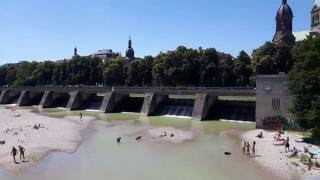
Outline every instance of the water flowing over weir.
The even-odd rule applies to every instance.
[[[85,100],[87,101],[82,102],[82,104],[80,108],[80,110],[94,110],[98,111],[99,110],[103,100],[103,96],[92,95],[90,98],[91,99]]]
[[[129,112],[140,113],[143,104],[144,98],[145,97],[140,97],[132,96],[128,95],[130,96],[127,96],[121,101],[116,109],[116,112]]]
[[[167,100],[163,102],[161,106],[157,109],[155,114],[157,115],[164,116],[183,117],[192,117],[192,115],[194,104],[194,99],[173,98],[168,98]]]
[[[255,120],[255,102],[253,101],[246,101],[226,100],[219,100],[214,108],[210,110],[210,114],[208,116],[209,119],[218,119],[231,120],[246,121],[250,121],[254,122]]]

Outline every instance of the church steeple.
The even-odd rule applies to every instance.
[[[74,52],[74,56],[78,56],[77,51],[77,47],[75,45]]]
[[[129,35],[128,48],[132,48],[132,44],[131,37]]]
[[[134,55],[134,51],[132,47],[132,41],[130,36],[129,38],[128,45],[128,49],[126,51],[126,56],[129,60],[133,60],[135,58]]]
[[[313,5],[311,13],[311,28],[312,32],[320,33],[320,0],[315,0],[313,4]]]
[[[73,59],[79,56],[77,51],[77,47],[74,48],[74,53],[72,57]]]
[[[293,46],[295,43],[295,38],[292,32],[292,28],[293,14],[291,9],[287,2],[287,0],[282,0],[282,4],[279,9],[276,16],[276,32],[273,38],[273,42],[277,44],[285,44],[289,46]]]

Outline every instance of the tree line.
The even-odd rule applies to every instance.
[[[141,59],[130,61],[121,56],[104,62],[97,58],[88,56],[76,56],[69,60],[56,61],[32,62],[25,61],[14,64],[8,64],[0,66],[0,85],[5,86],[23,86],[46,85],[76,85],[93,86],[97,85],[114,86],[195,86],[218,87],[236,86],[245,87],[253,85],[251,78],[253,73],[251,65],[251,58],[246,52],[242,51],[239,53],[238,57],[234,58],[230,55],[216,51],[214,48],[204,49],[193,49],[180,46],[176,50],[158,54],[156,57],[147,56]]]

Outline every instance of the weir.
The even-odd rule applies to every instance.
[[[145,99],[144,94],[142,96],[132,95],[127,96],[120,101],[118,105],[118,106],[115,111],[118,112],[133,112],[140,113],[143,105],[144,99]]]
[[[66,106],[67,109],[70,110],[82,110],[86,109],[99,110],[103,100],[104,94],[97,93],[83,92],[82,92],[77,91],[69,93],[70,97]]]
[[[1,92],[0,101],[1,104],[8,104],[14,102],[21,106],[29,106],[38,105],[43,108],[51,108],[62,107],[68,110],[84,110],[91,109],[106,113],[121,112],[133,112],[140,113],[147,116],[157,116],[161,115],[189,117],[198,120],[204,120],[210,118],[238,119],[247,120],[251,120],[255,112],[251,110],[254,104],[239,103],[234,103],[219,101],[218,97],[222,95],[239,96],[255,96],[255,90],[236,88],[229,88],[225,89],[213,88],[127,88],[115,88],[95,87],[85,88],[81,87],[77,88],[57,87],[38,88],[32,87],[20,87],[18,88],[0,88]],[[220,114],[214,113],[219,112]]]
[[[17,103],[21,92],[18,90],[3,90],[2,92],[1,90],[0,103],[1,104],[15,104]]]
[[[39,105],[44,93],[45,92],[38,92],[26,91],[22,91],[18,100],[17,105],[20,106],[28,106]]]
[[[250,101],[230,100],[217,100],[214,107],[210,111],[210,113],[208,117],[211,119],[217,119],[232,120],[245,121],[249,121],[254,122],[255,120],[255,101]]]
[[[167,115],[168,116],[180,116],[191,117],[194,104],[194,99],[186,98],[188,97],[178,96],[170,96],[164,100],[158,107],[155,115],[159,115],[163,116]]]
[[[43,96],[40,103],[40,107],[45,108],[54,108],[59,107],[66,108],[69,101],[70,95],[68,92],[60,92],[46,91]],[[72,92],[71,94],[73,95]]]

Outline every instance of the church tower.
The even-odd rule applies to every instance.
[[[135,58],[134,53],[134,51],[132,47],[132,42],[130,36],[129,38],[128,45],[128,49],[126,51],[126,56],[129,60],[133,60]]]
[[[292,28],[293,14],[291,9],[287,2],[287,0],[282,0],[282,4],[279,9],[276,16],[276,32],[273,39],[273,43],[278,44],[285,44],[289,46],[293,46],[295,43],[295,38],[292,32]]]
[[[75,47],[74,50],[74,55],[71,57],[74,59],[79,56],[77,52],[77,47]]]
[[[312,10],[311,13],[311,31],[314,32],[320,33],[320,0],[315,0],[313,4]]]

